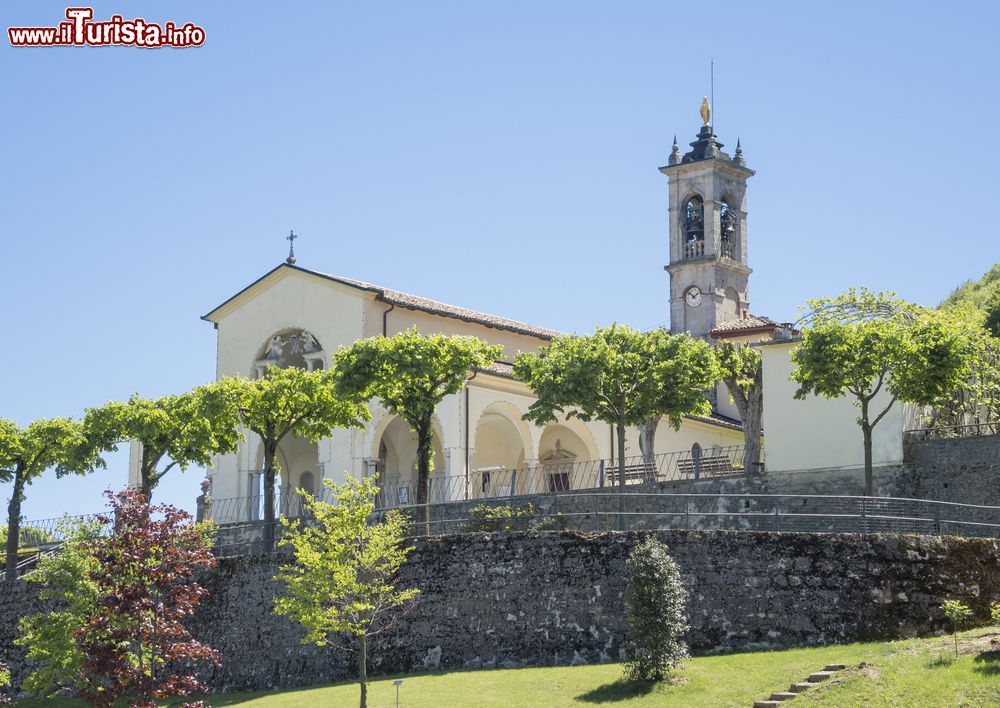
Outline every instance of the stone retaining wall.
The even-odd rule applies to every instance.
[[[979,620],[987,618],[989,601],[1000,597],[1000,542],[984,539],[708,531],[666,531],[658,533],[679,563],[689,594],[690,642],[697,653],[808,645],[877,637],[898,637],[929,632],[944,626],[937,606],[949,596],[970,601]],[[402,584],[421,588],[420,601],[397,627],[378,641],[371,660],[376,673],[420,671],[430,669],[587,663],[619,660],[625,631],[623,601],[625,558],[640,536],[639,532],[587,534],[549,532],[462,535],[419,540],[401,575]],[[352,676],[352,654],[300,644],[300,629],[272,613],[272,598],[282,590],[272,578],[279,559],[265,555],[224,559],[202,581],[211,593],[193,621],[195,634],[222,651],[224,666],[206,676],[216,691],[314,684]],[[35,589],[22,582],[0,587],[0,653],[8,656],[18,683],[26,674],[22,653],[11,646],[19,615],[39,609]]]

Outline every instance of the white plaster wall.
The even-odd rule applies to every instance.
[[[765,433],[765,453],[766,469],[774,471],[804,470],[821,468],[860,467],[864,464],[862,432],[856,421],[860,412],[851,396],[833,399],[811,396],[802,400],[793,399],[798,385],[789,379],[794,369],[790,356],[795,342],[762,345],[764,396],[763,424]],[[873,464],[878,465],[900,463],[902,459],[902,436],[905,406],[896,404],[873,431]],[[889,400],[888,394],[882,392],[873,402],[873,409],[881,411]]]
[[[278,280],[220,317],[217,326],[217,376],[249,376],[257,353],[272,334],[287,328],[301,328],[313,334],[328,355],[325,365],[329,367],[329,355],[342,345],[353,343],[362,336],[364,295],[357,291],[310,275],[288,270]],[[213,481],[213,497],[220,499],[246,496],[248,492],[245,470],[256,469],[256,450],[258,441],[253,433],[245,431],[247,442],[238,454],[220,456],[214,469],[210,471]],[[350,431],[336,431],[331,440],[320,441],[318,461],[333,471],[329,476],[342,480],[344,471],[351,468]]]
[[[675,431],[667,419],[662,419],[658,426],[654,442],[654,450],[656,454],[690,451],[694,444],[698,443],[704,451],[715,447],[743,446],[744,442],[743,431],[688,419],[682,420],[680,429]],[[627,455],[639,455],[638,430],[630,430],[626,436]]]

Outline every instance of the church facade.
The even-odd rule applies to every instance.
[[[534,398],[531,390],[511,376],[514,354],[537,351],[562,333],[298,266],[291,257],[202,317],[217,329],[217,376],[260,377],[268,365],[299,366],[311,370],[330,367],[332,353],[362,338],[391,335],[415,327],[421,332],[472,335],[503,347],[502,360],[471,373],[465,389],[440,403],[434,419],[434,468],[430,484],[431,502],[461,500],[603,486],[617,450],[614,429],[606,423],[563,419],[543,427],[522,420]],[[667,165],[659,169],[669,180],[669,309],[671,330],[711,340],[761,341],[771,339],[781,328],[771,320],[750,315],[746,189],[753,171],[747,168],[739,145],[732,157],[722,150],[703,111],[704,124],[689,152],[682,154],[675,141]],[[362,429],[339,430],[316,445],[295,437],[283,441],[279,449],[280,498],[290,505],[298,488],[316,493],[325,477],[336,481],[379,472],[383,487],[382,503],[392,506],[414,503],[416,484],[416,437],[405,423],[371,402],[371,421]],[[743,446],[742,426],[722,384],[713,394],[713,415],[688,417],[677,431],[665,422],[656,431],[654,453],[658,460],[718,458]],[[256,501],[261,495],[262,449],[250,432],[238,453],[219,457],[210,474],[215,520],[222,523],[258,518]],[[626,432],[626,456],[642,461],[637,429]]]

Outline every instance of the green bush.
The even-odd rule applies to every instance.
[[[485,532],[527,530],[531,527],[531,519],[535,516],[536,512],[534,505],[530,504],[520,508],[516,508],[505,505],[496,506],[487,504],[480,504],[469,510],[469,519],[464,527],[470,532]]]
[[[991,613],[991,620],[994,625],[1000,625],[1000,602],[993,602],[990,607]]]
[[[651,535],[647,537],[634,548],[626,562],[627,584],[625,595],[625,610],[628,629],[625,669],[627,678],[634,680],[661,681],[689,655],[684,638],[688,629],[685,607],[687,594],[681,582],[678,566],[668,553],[667,547]]]
[[[31,526],[21,526],[19,536],[19,548],[29,548],[50,543],[55,539],[50,532]],[[8,534],[8,528],[5,524],[0,527],[0,549],[6,549]]]

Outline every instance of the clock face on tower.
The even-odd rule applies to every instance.
[[[702,300],[701,292],[697,286],[693,286],[687,290],[685,294],[685,299],[687,304],[692,307],[696,307],[700,305]]]

